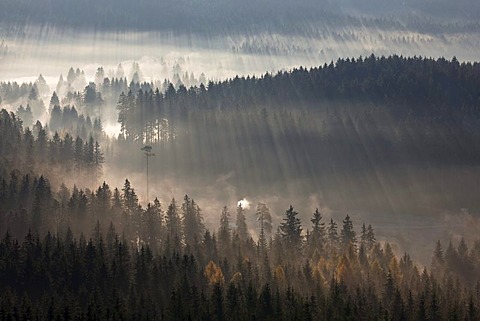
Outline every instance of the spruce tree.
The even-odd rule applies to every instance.
[[[302,238],[301,233],[302,232],[301,221],[297,216],[298,212],[294,211],[293,206],[290,205],[289,209],[286,210],[284,219],[280,226],[280,229],[283,242],[291,249],[296,251],[301,249]]]
[[[249,236],[248,232],[248,228],[246,222],[245,211],[240,203],[237,208],[236,225],[236,233],[241,240],[243,241],[247,240],[248,236]]]
[[[344,250],[346,250],[350,247],[352,247],[356,250],[356,234],[353,228],[353,223],[349,215],[347,215],[343,221],[343,225],[341,233],[342,243]]]

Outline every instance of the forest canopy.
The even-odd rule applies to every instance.
[[[112,167],[118,175],[146,159],[141,149],[158,153],[161,162],[151,161],[153,179],[174,171],[182,172],[191,185],[214,178],[231,169],[242,171],[244,186],[257,194],[270,184],[305,178],[303,188],[332,185],[324,197],[330,203],[355,204],[329,175],[341,172],[352,181],[355,173],[386,170],[401,165],[420,171],[425,167],[471,166],[478,162],[480,78],[479,63],[463,63],[453,60],[395,56],[343,59],[314,68],[303,68],[255,77],[238,77],[222,81],[207,81],[187,87],[180,81],[159,83],[139,81],[139,67],[133,80],[106,77],[99,68],[95,82],[86,83],[83,71],[71,69],[52,94],[42,76],[33,84],[0,83],[1,98],[9,103],[26,102],[14,112],[0,110],[0,268],[0,319],[72,320],[79,319],[248,320],[478,320],[480,313],[480,242],[461,239],[432,243],[431,263],[423,267],[406,252],[398,253],[388,241],[378,238],[374,227],[347,213],[341,220],[305,204],[293,203],[280,211],[263,200],[248,208],[239,203],[227,203],[215,212],[185,193],[182,199],[144,198],[127,178],[116,188],[102,178],[106,166]],[[468,186],[463,176],[450,182],[464,185],[456,191],[475,210],[478,206],[475,171]],[[106,136],[101,118],[113,112],[121,128],[117,138]],[[372,180],[364,193],[379,201],[375,205],[364,199],[363,206],[382,206]],[[454,196],[442,205],[456,207]],[[44,125],[34,116],[48,114]],[[199,188],[206,193],[205,183],[200,183]],[[288,155],[279,163],[277,155]],[[380,189],[389,186],[382,180]],[[416,201],[413,195],[406,206]]]

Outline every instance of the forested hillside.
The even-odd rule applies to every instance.
[[[386,211],[385,198],[389,196],[394,208],[417,212],[419,207],[435,207],[480,209],[475,190],[476,165],[480,158],[479,127],[480,72],[478,63],[460,63],[456,60],[371,56],[367,58],[348,59],[311,69],[301,68],[272,75],[266,74],[260,77],[240,77],[188,88],[179,84],[176,89],[171,83],[164,91],[137,86],[120,95],[117,107],[121,131],[118,152],[123,164],[135,165],[142,161],[142,153],[121,153],[129,147],[151,144],[160,155],[153,159],[153,174],[156,179],[174,174],[178,179],[198,180],[199,185],[233,172],[232,183],[242,191],[269,189],[280,187],[287,181],[301,183],[300,193],[304,190],[321,190],[329,203],[350,208]],[[411,194],[405,187],[413,184],[411,176],[422,177],[415,185],[438,180],[437,184],[423,186]],[[419,206],[419,194],[430,199]],[[196,172],[193,179],[190,170],[194,168]],[[379,199],[371,199],[372,194],[379,195]],[[352,190],[343,187],[353,184]],[[358,191],[368,189],[365,195]],[[454,172],[460,168],[465,172]]]
[[[63,188],[59,194],[53,196],[42,176],[35,189],[32,211],[22,209],[29,198],[18,199],[19,212],[10,210],[3,222],[11,226],[0,242],[0,317],[4,320],[70,320],[74,319],[101,320],[133,319],[194,320],[479,320],[480,243],[476,242],[470,249],[463,239],[455,247],[451,242],[446,250],[438,241],[429,268],[421,270],[406,253],[400,258],[395,256],[390,245],[377,242],[372,226],[363,224],[359,232],[348,214],[342,222],[326,221],[318,210],[314,211],[309,223],[302,223],[292,205],[286,210],[281,224],[273,232],[270,209],[264,204],[258,204],[254,213],[248,213],[239,205],[234,218],[227,206],[217,216],[219,222],[214,230],[205,229],[200,207],[186,195],[181,205],[173,199],[165,210],[158,200],[144,208],[139,207],[134,190],[127,180],[121,192],[116,189],[113,193],[105,183],[94,193]],[[40,233],[24,230],[28,226],[46,228],[47,219],[57,232]],[[96,224],[88,234],[76,234],[80,222],[92,224],[96,219]],[[62,217],[53,222],[55,210],[47,205],[51,200],[61,208]],[[258,219],[257,227],[246,226],[245,215],[255,215]],[[248,228],[260,230],[257,242],[252,239]],[[27,233],[23,240],[11,235]],[[15,197],[11,190],[7,197]],[[6,212],[2,209],[2,220]]]
[[[314,321],[480,321],[480,0],[0,0],[0,321]]]
[[[392,212],[397,213],[432,214],[432,207],[454,212],[464,208],[474,211],[480,209],[476,189],[479,173],[477,166],[480,157],[479,128],[480,71],[478,63],[460,63],[456,59],[406,58],[401,56],[377,57],[373,56],[343,59],[315,68],[301,68],[260,76],[237,77],[223,81],[208,81],[201,74],[200,81],[187,73],[172,83],[168,81],[141,81],[139,65],[133,63],[131,80],[126,78],[120,65],[116,73],[118,77],[107,76],[103,68],[98,68],[94,82],[87,82],[83,70],[71,68],[66,78],[60,78],[53,94],[41,75],[34,83],[0,83],[0,98],[15,109],[24,127],[12,142],[19,141],[17,148],[23,151],[30,132],[35,136],[40,127],[45,129],[46,139],[67,140],[62,148],[68,148],[71,139],[77,144],[102,145],[107,163],[107,173],[121,174],[114,181],[121,185],[122,178],[144,175],[145,159],[139,148],[151,144],[157,156],[151,158],[150,175],[161,186],[165,179],[174,181],[187,191],[195,194],[225,180],[242,195],[252,196],[287,195],[296,198],[318,193],[330,208],[367,213]],[[106,138],[102,127],[118,121],[121,134],[114,140]],[[64,168],[71,162],[93,162],[63,155],[69,161],[61,162]],[[145,187],[139,186],[140,198],[145,199]],[[14,154],[19,160],[19,166],[26,158]],[[153,186],[159,196],[163,189]],[[4,171],[4,177],[12,170],[11,166]],[[17,164],[11,158],[6,164]],[[45,164],[45,155],[38,159]],[[86,166],[72,164],[78,168]]]
[[[478,214],[478,192],[480,72],[478,63],[460,63],[454,60],[394,57],[346,59],[312,69],[303,68],[255,77],[242,77],[186,87],[180,82],[143,82],[102,76],[100,67],[95,81],[85,85],[83,71],[71,69],[66,80],[61,77],[53,95],[42,77],[30,84],[2,83],[0,89],[4,100],[19,105],[15,112],[0,111],[0,266],[0,320],[9,320],[336,320],[478,320],[480,316],[480,242],[472,234],[436,242],[433,253],[422,251],[424,266],[377,234],[364,213],[373,208],[387,213],[420,207],[422,198],[441,207],[456,209],[467,204],[474,215]],[[249,199],[255,200],[251,207],[223,198],[223,209],[210,205],[219,201],[211,196],[210,181],[235,183]],[[128,177],[145,171],[145,148],[156,153],[150,158],[151,197],[146,199],[143,186],[134,186]],[[101,122],[114,114],[121,127],[117,138],[108,138]],[[328,204],[326,213],[298,195],[322,191],[322,203]],[[165,198],[164,177],[174,177],[183,199],[176,199],[177,191]],[[429,187],[418,196],[409,184],[414,180],[418,189]],[[443,176],[423,182],[422,178],[440,172]],[[346,211],[341,220],[331,208]],[[109,178],[123,183],[109,186]],[[35,114],[47,119],[42,125]],[[348,213],[354,205],[358,215]]]

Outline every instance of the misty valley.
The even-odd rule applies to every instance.
[[[480,24],[480,5],[473,0],[391,1],[274,0],[234,2],[211,0],[186,1],[42,0],[4,0],[0,2],[0,320],[423,320],[480,320]]]

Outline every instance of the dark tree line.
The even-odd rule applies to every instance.
[[[39,221],[31,221],[33,230],[24,230],[24,239],[13,236],[9,229],[0,242],[0,319],[5,320],[25,319],[52,320],[100,319],[105,320],[131,319],[140,320],[160,319],[167,320],[478,320],[480,304],[480,282],[479,248],[477,244],[470,250],[463,239],[457,247],[450,246],[444,254],[439,243],[432,258],[432,268],[421,271],[406,253],[401,257],[396,257],[388,243],[383,246],[377,241],[372,227],[363,225],[360,231],[355,230],[352,219],[347,215],[339,227],[333,219],[326,223],[318,209],[312,214],[311,225],[302,225],[293,206],[288,207],[276,233],[267,233],[267,243],[260,238],[256,242],[244,229],[242,216],[253,215],[238,206],[236,224],[232,224],[228,208],[224,208],[219,215],[218,231],[208,230],[202,224],[201,211],[196,202],[186,195],[180,207],[173,198],[165,212],[157,200],[145,208],[140,208],[133,189],[127,180],[123,189],[112,192],[105,183],[94,193],[75,191],[65,194],[70,215],[82,215],[93,226],[88,234],[77,233],[65,225],[55,233],[47,232],[37,233]],[[260,219],[257,228],[265,231],[269,210],[265,204],[258,204],[256,214]],[[47,190],[33,201],[59,198]],[[460,267],[468,261],[470,274],[466,279]],[[36,180],[37,191],[48,182],[42,177]],[[72,203],[84,201],[84,214]],[[78,221],[71,220],[72,228],[78,228]],[[45,212],[45,218],[54,214],[52,210]],[[14,227],[13,221],[6,226]]]
[[[278,112],[286,108],[294,110],[300,106],[307,106],[307,110],[316,111],[324,111],[336,103],[342,103],[348,107],[365,105],[370,107],[355,117],[370,118],[375,117],[375,107],[380,106],[392,115],[399,127],[417,121],[443,125],[460,126],[470,133],[478,134],[474,127],[466,123],[467,118],[476,120],[480,116],[478,106],[480,99],[480,68],[478,63],[459,63],[455,58],[451,61],[440,59],[436,60],[418,57],[404,58],[399,56],[379,57],[372,56],[365,58],[340,59],[335,63],[309,69],[302,68],[274,75],[266,74],[260,78],[240,77],[216,83],[210,82],[205,86],[187,88],[182,86],[176,89],[171,83],[163,92],[153,89],[145,90],[131,86],[129,92],[121,94],[118,103],[119,121],[122,126],[122,134],[132,140],[151,143],[157,127],[151,124],[156,123],[166,118],[171,122],[189,122],[197,120],[198,112],[217,111],[255,111]],[[342,109],[337,112],[333,107],[330,117],[341,117]]]
[[[0,113],[0,176],[9,177],[10,172],[19,171],[23,173],[35,173],[42,172],[50,174],[54,177],[59,177],[72,174],[83,175],[90,178],[88,183],[94,183],[101,178],[102,167],[104,162],[104,156],[99,143],[91,136],[85,140],[78,136],[74,137],[67,132],[60,135],[57,131],[51,136],[49,130],[38,121],[31,130],[29,127],[23,128],[22,121],[13,113],[9,113],[3,109]]]
[[[75,107],[71,107],[67,106],[62,109],[59,105],[55,105],[50,113],[49,128],[50,132],[68,133],[73,136],[79,136],[84,140],[88,140],[90,136],[97,140],[101,140],[104,138],[103,127],[101,119],[102,118],[96,117],[92,120],[89,116],[79,115]]]
[[[352,218],[348,215],[340,222],[324,219],[318,209],[313,212],[309,223],[304,224],[293,205],[286,209],[281,222],[274,222],[267,204],[260,203],[253,212],[237,206],[233,216],[227,206],[218,214],[219,225],[212,229],[205,227],[202,208],[187,195],[179,203],[173,198],[164,208],[158,199],[144,207],[140,206],[136,191],[127,179],[121,189],[112,189],[105,182],[95,190],[62,187],[54,190],[46,177],[23,173],[17,170],[3,175],[0,179],[0,231],[4,236],[0,244],[0,316],[2,320],[20,319],[59,320],[88,319],[240,320],[478,320],[480,304],[480,247],[476,243],[470,249],[463,240],[456,247],[451,243],[446,251],[438,243],[433,256],[431,269],[420,270],[407,254],[396,257],[390,245],[377,242],[373,228],[364,224],[356,231]],[[2,110],[0,118],[2,167],[5,173],[7,161],[22,151],[25,145],[25,132],[15,115]],[[35,159],[55,155],[53,146],[63,146],[66,142],[57,135],[49,140],[42,124],[37,124],[31,142]],[[78,149],[73,150],[73,159],[91,159],[95,152],[93,138],[86,143],[77,137]],[[257,226],[247,226],[247,216],[257,217]],[[84,172],[94,176],[96,169],[87,167]],[[88,166],[74,161],[71,166]],[[75,156],[77,150],[84,154]]]
[[[360,101],[385,103],[391,107],[397,105],[406,109],[409,105],[416,113],[433,108],[472,108],[476,106],[480,95],[478,90],[480,65],[476,63],[459,63],[455,58],[451,60],[416,57],[408,58],[400,56],[378,57],[372,56],[363,58],[340,59],[336,62],[309,69],[301,68],[275,74],[266,74],[261,77],[238,77],[220,82],[209,82],[206,91],[202,88],[180,88],[175,91],[169,88],[163,97],[167,104],[173,102],[179,108],[188,106],[195,109],[218,109],[235,107],[250,108],[257,105],[280,106],[295,102],[320,102],[324,99],[355,99]]]

